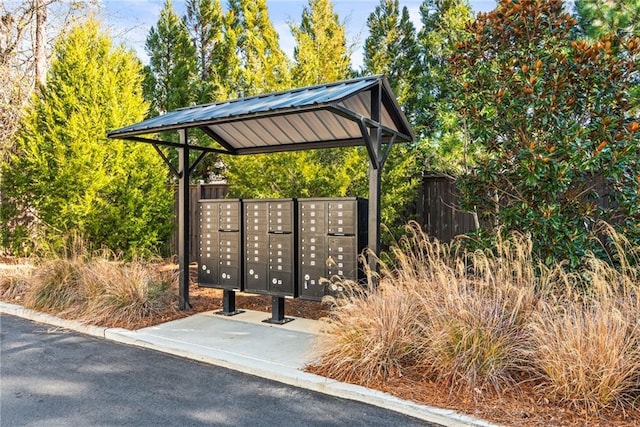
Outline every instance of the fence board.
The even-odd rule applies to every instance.
[[[472,214],[460,210],[459,205],[459,197],[456,189],[454,180],[448,176],[440,175],[423,177],[423,183],[422,200],[418,202],[422,207],[423,218],[422,225],[424,230],[429,236],[434,237],[444,242],[449,242],[456,236],[475,229],[475,222]]]

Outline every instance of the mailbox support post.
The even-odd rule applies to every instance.
[[[293,318],[285,317],[285,298],[277,296],[272,296],[272,317],[267,319],[262,322],[267,323],[277,324],[281,325],[287,323],[294,320]]]
[[[382,131],[379,126],[373,126],[369,128],[368,142],[366,136],[364,140],[370,144],[369,151],[370,162],[369,169],[368,235],[368,265],[371,273],[368,278],[369,286],[377,286],[377,278],[375,274],[377,271],[377,262],[376,258],[379,254],[380,244],[380,224],[381,216],[380,212],[381,206],[380,201],[382,164]],[[372,121],[379,124],[381,117],[381,85],[375,85],[371,91],[371,117]]]
[[[236,307],[235,297],[236,295],[234,290],[223,289],[223,309],[215,313],[219,315],[231,316],[245,312],[243,310],[237,310]]]
[[[190,310],[191,308],[189,301],[189,266],[190,236],[190,218],[189,207],[190,209],[189,192],[190,169],[189,162],[189,147],[187,141],[187,129],[181,129],[178,131],[180,139],[180,146],[178,150],[179,163],[178,168],[179,172],[178,199],[178,247],[179,281],[179,306],[180,310]]]

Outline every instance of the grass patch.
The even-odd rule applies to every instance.
[[[156,265],[151,265],[141,262],[116,263],[101,260],[88,264],[84,277],[84,283],[91,296],[84,311],[83,318],[92,323],[108,325],[134,325],[146,318],[159,316],[168,311],[175,311],[177,306],[174,275],[170,272],[159,272]]]
[[[82,288],[81,278],[82,272],[82,261],[75,259],[65,259],[61,258],[46,261],[36,265],[29,291],[25,294],[25,307],[41,311],[63,314],[70,312],[76,312],[80,310],[85,302],[85,294]]]
[[[629,407],[640,402],[640,248],[634,248],[622,237],[609,228],[607,232],[613,244],[616,263],[606,263],[591,256],[587,257],[584,269],[578,273],[568,274],[558,268],[554,292],[548,293],[533,317],[530,325],[534,344],[531,355],[541,380],[539,386],[540,392],[568,406],[592,413],[605,409]]]
[[[408,299],[401,290],[383,282],[379,288],[367,294],[355,291],[348,296],[336,300],[328,318],[324,319],[324,334],[319,337],[318,347],[321,361],[316,368],[318,373],[343,381],[371,385],[402,374],[404,368],[414,363],[420,352],[421,325],[413,320],[420,315],[420,306],[416,300]],[[353,283],[343,283],[347,289],[353,289]]]

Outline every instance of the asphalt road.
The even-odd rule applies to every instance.
[[[51,327],[8,315],[0,315],[0,426],[103,426],[124,425],[147,426],[197,426],[201,425],[232,426],[417,426],[433,425],[390,411],[361,403],[336,398],[225,369],[175,357],[154,351],[128,346]]]

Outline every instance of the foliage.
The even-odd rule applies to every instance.
[[[574,5],[577,16],[579,27],[584,34],[593,39],[597,39],[607,34],[615,34],[621,36],[640,36],[640,3],[636,0],[618,0],[614,1],[604,0],[576,0]]]
[[[293,78],[296,86],[305,86],[341,80],[350,74],[350,53],[347,48],[344,24],[340,23],[330,0],[309,0],[308,6],[303,9],[301,22],[298,26],[290,25],[296,42],[294,53],[295,64],[293,68]]]
[[[158,21],[155,27],[152,27],[147,37],[145,47],[149,56],[150,64],[146,69],[145,88],[146,99],[151,103],[150,115],[154,116],[163,113],[192,105],[196,99],[194,87],[196,75],[196,52],[184,22],[174,11],[171,0],[166,0]]]
[[[195,48],[196,58],[196,67],[198,71],[198,81],[195,88],[197,104],[205,104],[227,98],[225,81],[227,76],[226,57],[229,50],[225,36],[225,31],[224,27],[225,17],[219,0],[188,0],[187,5],[185,22]]]
[[[602,249],[594,241],[596,220],[602,219],[613,222],[632,239],[640,240],[640,180],[638,119],[631,114],[630,92],[638,73],[637,63],[640,52],[640,39],[623,39],[609,35],[593,43],[570,38],[576,21],[564,11],[562,1],[502,0],[495,11],[480,15],[469,27],[470,37],[458,43],[450,59],[456,84],[455,106],[462,115],[471,143],[487,153],[486,159],[460,180],[464,205],[490,224],[503,225],[506,229],[530,232],[534,238],[536,255],[548,264],[555,260],[568,258],[571,266],[576,266],[587,252]],[[610,203],[598,205],[598,192],[609,195]]]
[[[101,326],[135,328],[164,315],[177,311],[176,276],[169,271],[162,271],[157,264],[149,263],[136,260],[125,262],[105,251],[93,253],[83,246],[61,256],[51,255],[39,261],[29,269],[23,268],[19,277],[22,284],[20,291],[24,296],[24,303],[26,307],[53,313],[68,318],[77,319]],[[7,298],[6,292],[2,297]]]
[[[62,0],[22,0],[19,1],[0,2],[0,85],[1,89],[0,94],[0,160],[4,162],[9,152],[15,150],[15,140],[14,136],[25,108],[36,86],[36,80],[41,84],[49,54],[49,45],[42,42],[46,39],[45,34],[61,34],[82,16],[86,16],[89,3],[84,1],[69,2]]]
[[[431,170],[459,173],[473,165],[480,153],[476,146],[469,146],[468,133],[458,111],[454,104],[455,91],[452,87],[452,72],[447,58],[455,48],[455,44],[466,37],[465,26],[473,20],[472,11],[467,0],[425,0],[422,4],[420,10],[423,27],[418,34],[418,42],[421,55],[419,66],[420,70],[417,82],[418,87],[415,125],[417,134],[424,142],[425,166]]]
[[[416,87],[419,68],[419,51],[416,39],[416,29],[411,21],[406,5],[400,12],[398,0],[381,0],[379,4],[369,16],[367,22],[369,33],[364,45],[364,74],[383,74],[387,76],[390,82],[392,89],[409,120],[413,123],[417,99],[420,90]]]
[[[33,245],[33,238],[39,236],[52,246],[61,243],[66,233],[72,230],[82,235],[98,247],[105,246],[114,250],[127,252],[152,248],[166,239],[171,228],[171,198],[165,185],[165,170],[152,148],[142,144],[129,144],[106,140],[106,131],[141,120],[147,107],[142,98],[140,64],[131,53],[122,48],[113,48],[108,37],[100,33],[98,22],[91,20],[70,30],[68,36],[58,40],[46,87],[34,99],[21,124],[16,150],[2,166],[2,223],[10,225],[2,229],[2,239],[15,250]],[[36,236],[28,233],[17,222],[27,214],[35,215]]]
[[[33,273],[33,266],[29,264],[23,263],[22,264],[8,265],[0,266],[0,299],[15,302],[23,299],[30,286],[30,278]]]
[[[226,28],[229,46],[235,46],[235,54],[228,58],[229,74],[230,98],[235,98],[270,92],[289,88],[291,84],[291,78],[289,68],[289,62],[279,45],[279,38],[269,18],[266,0],[229,0]]]
[[[557,266],[552,276],[554,289],[552,297],[543,299],[531,319],[530,327],[533,345],[531,354],[537,374],[541,380],[537,387],[539,391],[551,399],[580,410],[596,412],[605,407],[625,407],[638,401],[640,393],[640,306],[640,246],[635,246],[609,226],[602,231],[611,243],[608,248],[618,262],[615,268],[605,261],[589,256],[584,268],[578,272],[568,274]]]
[[[184,21],[195,49],[195,59],[197,74],[197,78],[192,88],[194,100],[198,104],[205,104],[227,99],[229,94],[229,64],[234,62],[228,60],[230,55],[234,55],[235,46],[230,46],[226,33],[225,26],[226,18],[219,0],[188,0],[186,6],[186,14]],[[215,171],[219,156],[210,153],[201,161],[191,173],[192,181],[209,180],[209,173]],[[210,146],[215,145],[210,137],[196,129],[189,132],[189,138],[194,140],[195,144],[202,146]],[[169,157],[173,160],[176,167],[175,151],[172,151]],[[197,155],[193,153],[191,161],[195,161]]]

